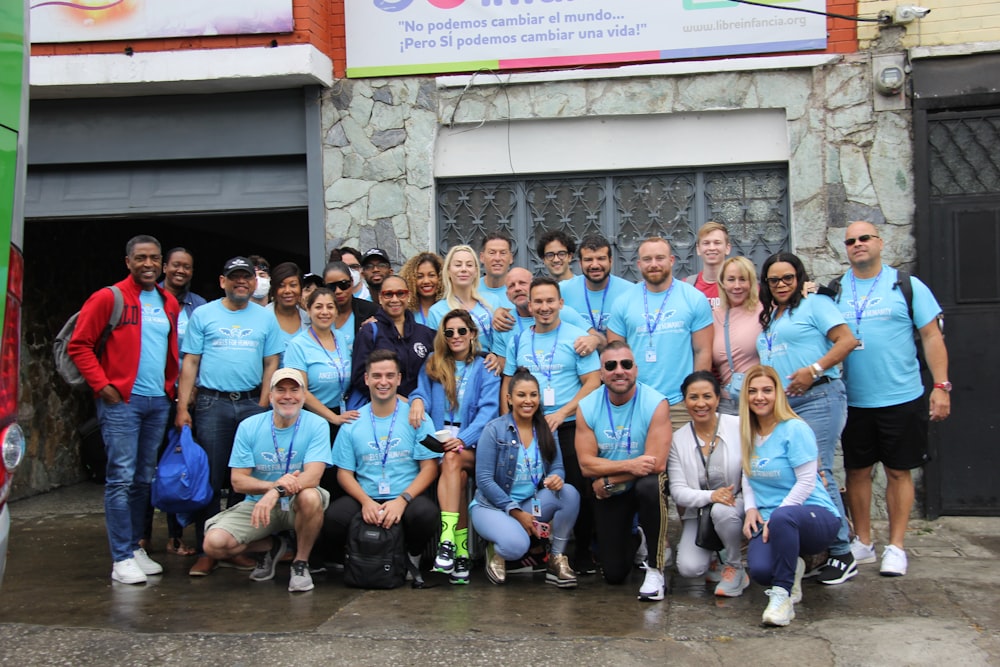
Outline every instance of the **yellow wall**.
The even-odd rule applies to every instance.
[[[875,17],[880,10],[894,11],[896,6],[913,5],[931,8],[931,14],[906,25],[906,35],[903,41],[904,47],[953,45],[974,42],[1000,42],[1000,3],[996,0],[917,0],[913,2],[906,0],[858,0],[858,15],[862,17]],[[879,32],[875,23],[859,23],[858,35],[861,49],[867,49]]]

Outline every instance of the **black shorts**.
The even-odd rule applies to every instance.
[[[907,403],[878,408],[866,408],[848,407],[847,422],[841,437],[845,469],[864,469],[880,461],[886,467],[897,470],[908,470],[921,467],[930,460],[928,453],[928,432],[929,416],[927,399],[923,396]]]

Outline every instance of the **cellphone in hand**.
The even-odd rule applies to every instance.
[[[549,538],[551,534],[551,527],[549,523],[543,522],[537,520],[533,520],[533,525],[535,529],[536,533],[539,538]]]

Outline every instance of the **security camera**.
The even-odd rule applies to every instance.
[[[898,24],[902,24],[909,23],[919,18],[924,18],[931,12],[930,8],[908,5],[897,7],[895,11],[894,22]]]

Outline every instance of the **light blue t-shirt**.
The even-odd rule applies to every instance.
[[[503,332],[494,331],[494,340],[492,352],[501,357],[506,357],[508,349],[512,344],[513,339],[534,325],[534,318],[530,316],[523,317],[518,313],[517,309],[512,307],[509,313],[515,318],[515,324],[511,330]],[[575,309],[564,305],[560,312],[560,320],[565,323],[579,328],[586,332],[591,328],[585,322],[583,318]]]
[[[592,291],[587,288],[585,276],[579,275],[561,283],[560,288],[565,304],[580,313],[586,322],[585,329],[594,328],[603,333],[607,330],[613,304],[625,295],[633,283],[617,276],[610,276],[607,286],[604,290]]]
[[[476,322],[479,329],[479,341],[482,349],[488,352],[492,351],[493,343],[492,312],[480,302],[476,302],[475,306],[468,312]],[[439,328],[440,323],[444,316],[453,309],[446,300],[442,299],[434,304],[429,310],[427,317],[428,321],[427,326],[435,330]]]
[[[165,372],[171,324],[165,312],[163,296],[155,289],[140,291],[141,321],[141,351],[136,379],[132,390],[134,394],[150,397],[165,396]]]
[[[786,310],[776,321],[772,320],[767,331],[758,335],[756,348],[762,364],[772,366],[781,378],[784,387],[789,383],[788,377],[801,368],[810,366],[827,353],[833,344],[827,336],[828,331],[846,322],[834,302],[827,296],[815,294],[801,300],[798,307],[791,311]],[[824,375],[834,378],[840,378],[839,366],[834,366],[825,370]]]
[[[607,387],[601,386],[580,401],[579,408],[586,422],[594,432],[598,448],[598,456],[607,460],[621,461],[635,458],[644,454],[649,425],[656,409],[666,398],[654,389],[641,383],[636,383],[636,393],[631,400],[620,406],[610,403]],[[665,434],[653,435],[665,439]],[[611,417],[609,421],[609,407]]]
[[[184,353],[201,355],[197,386],[222,391],[249,391],[261,385],[263,373],[263,361],[265,357],[280,354],[283,346],[279,333],[279,327],[274,315],[255,303],[248,303],[244,309],[232,311],[224,306],[221,299],[217,299],[195,310],[190,318],[184,344]]]
[[[366,494],[374,500],[387,500],[399,496],[419,474],[419,461],[437,458],[441,456],[420,444],[423,439],[434,432],[434,426],[426,415],[419,428],[415,429],[408,423],[409,404],[398,399],[395,416],[375,417],[373,430],[371,403],[360,408],[359,418],[340,427],[333,449],[333,463],[339,468],[354,472],[357,480]],[[380,492],[380,485],[387,479],[388,491]]]
[[[750,462],[750,471],[748,478],[754,495],[758,510],[765,521],[769,520],[772,511],[779,507],[796,482],[795,467],[817,459],[818,453],[815,435],[810,427],[801,419],[789,419],[777,425],[774,431],[760,444],[755,447]],[[804,504],[822,506],[840,518],[840,514],[829,496],[817,471],[814,489]]]
[[[509,494],[512,500],[519,503],[535,495],[537,484],[545,478],[545,462],[541,456],[536,438],[526,448],[522,446],[517,447],[518,455],[514,479]]]
[[[332,465],[328,423],[319,416],[303,410],[300,414],[298,430],[294,425],[286,428],[275,428],[272,438],[273,411],[269,411],[244,419],[237,428],[229,463],[230,468],[253,468],[252,477],[266,481],[276,481],[287,472],[301,471],[305,463],[322,462],[328,467]],[[255,501],[260,499],[261,495],[248,495],[247,500]]]
[[[923,388],[913,331],[914,323],[918,329],[932,322],[942,309],[928,287],[918,279],[911,276],[914,322],[910,318],[905,298],[898,286],[898,271],[883,264],[881,276],[868,279],[855,279],[850,271],[841,280],[841,289],[837,305],[852,331],[863,346],[852,351],[843,362],[848,404],[853,407],[869,408],[886,407],[912,401],[923,395]]]
[[[352,349],[348,346],[344,336],[338,329],[333,331],[336,349],[328,352],[315,338],[309,329],[301,332],[289,343],[284,355],[284,366],[307,372],[309,390],[322,404],[331,409],[340,407],[344,396],[349,391],[352,366]]]
[[[692,334],[713,325],[711,307],[703,294],[692,286],[674,278],[668,291],[647,294],[645,281],[632,286],[612,305],[608,329],[624,338],[632,349],[639,369],[638,380],[654,388],[669,399],[671,404],[678,404],[682,399],[680,387],[685,377],[694,370],[694,354],[692,346]]]
[[[277,327],[282,343],[282,350],[279,356],[279,368],[286,366],[284,359],[284,352],[291,341],[303,331],[307,329],[311,322],[307,312],[300,307],[296,307],[300,322],[299,328],[294,332],[289,333],[282,328],[279,323]],[[276,318],[274,301],[265,306],[265,309]]]
[[[516,340],[517,354],[505,357],[504,375],[512,376],[518,366],[525,366],[539,382],[539,388],[543,402],[546,388],[551,387],[555,394],[555,405],[543,405],[544,414],[549,414],[565,406],[582,387],[581,376],[599,370],[599,358],[596,352],[583,357],[577,354],[573,346],[576,339],[586,333],[577,327],[561,322],[556,330],[539,334],[530,329],[524,331]],[[572,421],[576,417],[571,415],[566,421]]]
[[[501,307],[512,309],[513,305],[509,300],[506,293],[506,284],[496,288],[487,286],[484,275],[481,279],[478,287],[478,291],[481,296],[490,303],[493,309]]]
[[[356,333],[354,324],[355,322],[355,314],[352,312],[342,326],[338,328],[335,327],[336,332],[340,333],[344,338],[346,345],[346,349],[353,350],[354,341]]]

